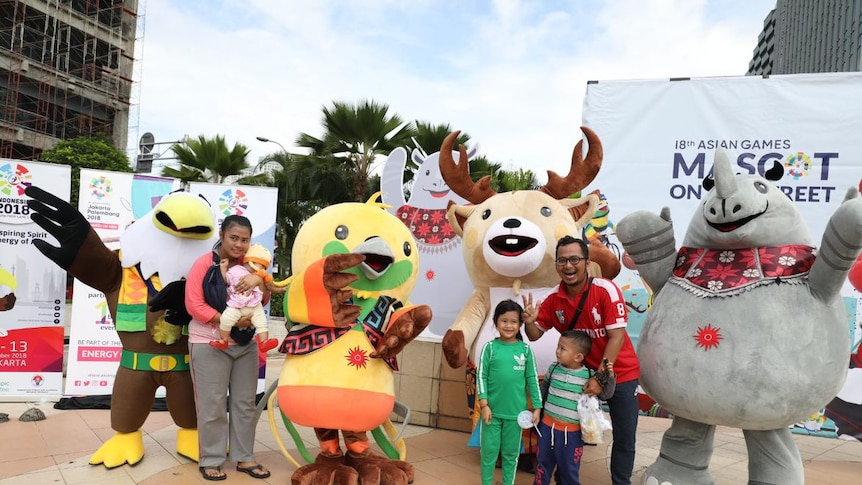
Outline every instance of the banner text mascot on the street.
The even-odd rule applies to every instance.
[[[802,485],[804,481],[802,461],[788,426],[818,411],[838,393],[846,376],[849,335],[840,290],[862,246],[862,201],[853,187],[830,219],[816,251],[800,211],[773,182],[781,179],[785,169],[777,162],[763,174],[735,174],[725,152],[718,151],[713,166],[713,177],[704,180],[705,195],[688,227],[681,249],[677,249],[668,208],[657,214],[639,210],[620,220],[616,234],[656,297],[641,332],[637,350],[641,363],[641,383],[648,394],[675,417],[664,435],[658,459],[645,471],[643,483],[651,485],[704,485],[714,483],[709,471],[716,425],[742,428],[748,452],[749,484]]]

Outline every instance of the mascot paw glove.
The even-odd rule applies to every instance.
[[[4,302],[4,307],[0,309],[0,311],[8,311],[13,309],[17,299],[14,293],[10,293],[4,297],[0,302]]]
[[[442,349],[446,360],[449,366],[454,369],[462,367],[467,362],[467,350],[465,346],[465,339],[463,331],[459,330],[448,330],[442,340]]]
[[[394,313],[381,341],[370,357],[386,359],[396,356],[410,342],[424,330],[430,322],[432,317],[431,309],[426,305],[420,305],[401,309]]]
[[[26,202],[31,211],[31,219],[43,229],[56,238],[59,243],[59,247],[53,246],[39,238],[33,239],[33,243],[39,251],[62,268],[68,270],[92,229],[89,223],[82,214],[68,203],[49,193],[35,186],[30,186],[25,189],[25,194],[32,198]]]

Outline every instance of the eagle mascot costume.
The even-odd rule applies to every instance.
[[[211,249],[217,233],[211,208],[204,198],[183,192],[172,193],[162,199],[152,211],[135,222],[121,236],[119,253],[108,249],[83,215],[66,202],[35,186],[25,189],[33,221],[58,240],[59,247],[40,239],[32,241],[39,251],[74,277],[104,294],[122,346],[122,353],[111,396],[111,426],[115,433],[91,457],[90,464],[111,468],[140,462],[145,454],[141,427],[150,413],[158,387],[165,386],[167,407],[174,422],[178,427],[176,452],[196,462],[199,456],[195,402],[189,365],[187,328],[188,314],[173,314],[150,306],[157,295],[163,300],[182,301],[183,285],[172,285],[159,295],[163,288],[184,278],[194,260]]]

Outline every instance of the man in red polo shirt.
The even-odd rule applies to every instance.
[[[523,318],[525,332],[531,341],[537,340],[548,330],[555,328],[561,333],[570,329],[584,330],[592,339],[592,350],[585,360],[589,369],[605,371],[605,359],[616,376],[616,389],[613,395],[607,402],[613,427],[613,441],[611,457],[611,476],[613,485],[630,485],[634,463],[638,408],[637,390],[639,375],[639,363],[634,348],[626,330],[627,322],[627,311],[621,290],[610,279],[589,277],[587,270],[589,262],[589,248],[585,241],[569,236],[565,236],[557,242],[555,265],[561,280],[558,290],[550,295],[540,304],[532,301],[532,294],[523,296],[524,308]],[[586,394],[597,395],[602,387],[595,378],[591,378],[583,390]]]

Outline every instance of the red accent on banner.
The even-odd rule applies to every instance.
[[[64,337],[64,329],[61,325],[57,327],[40,327],[9,330],[7,336],[0,339],[0,372],[62,372]]]

